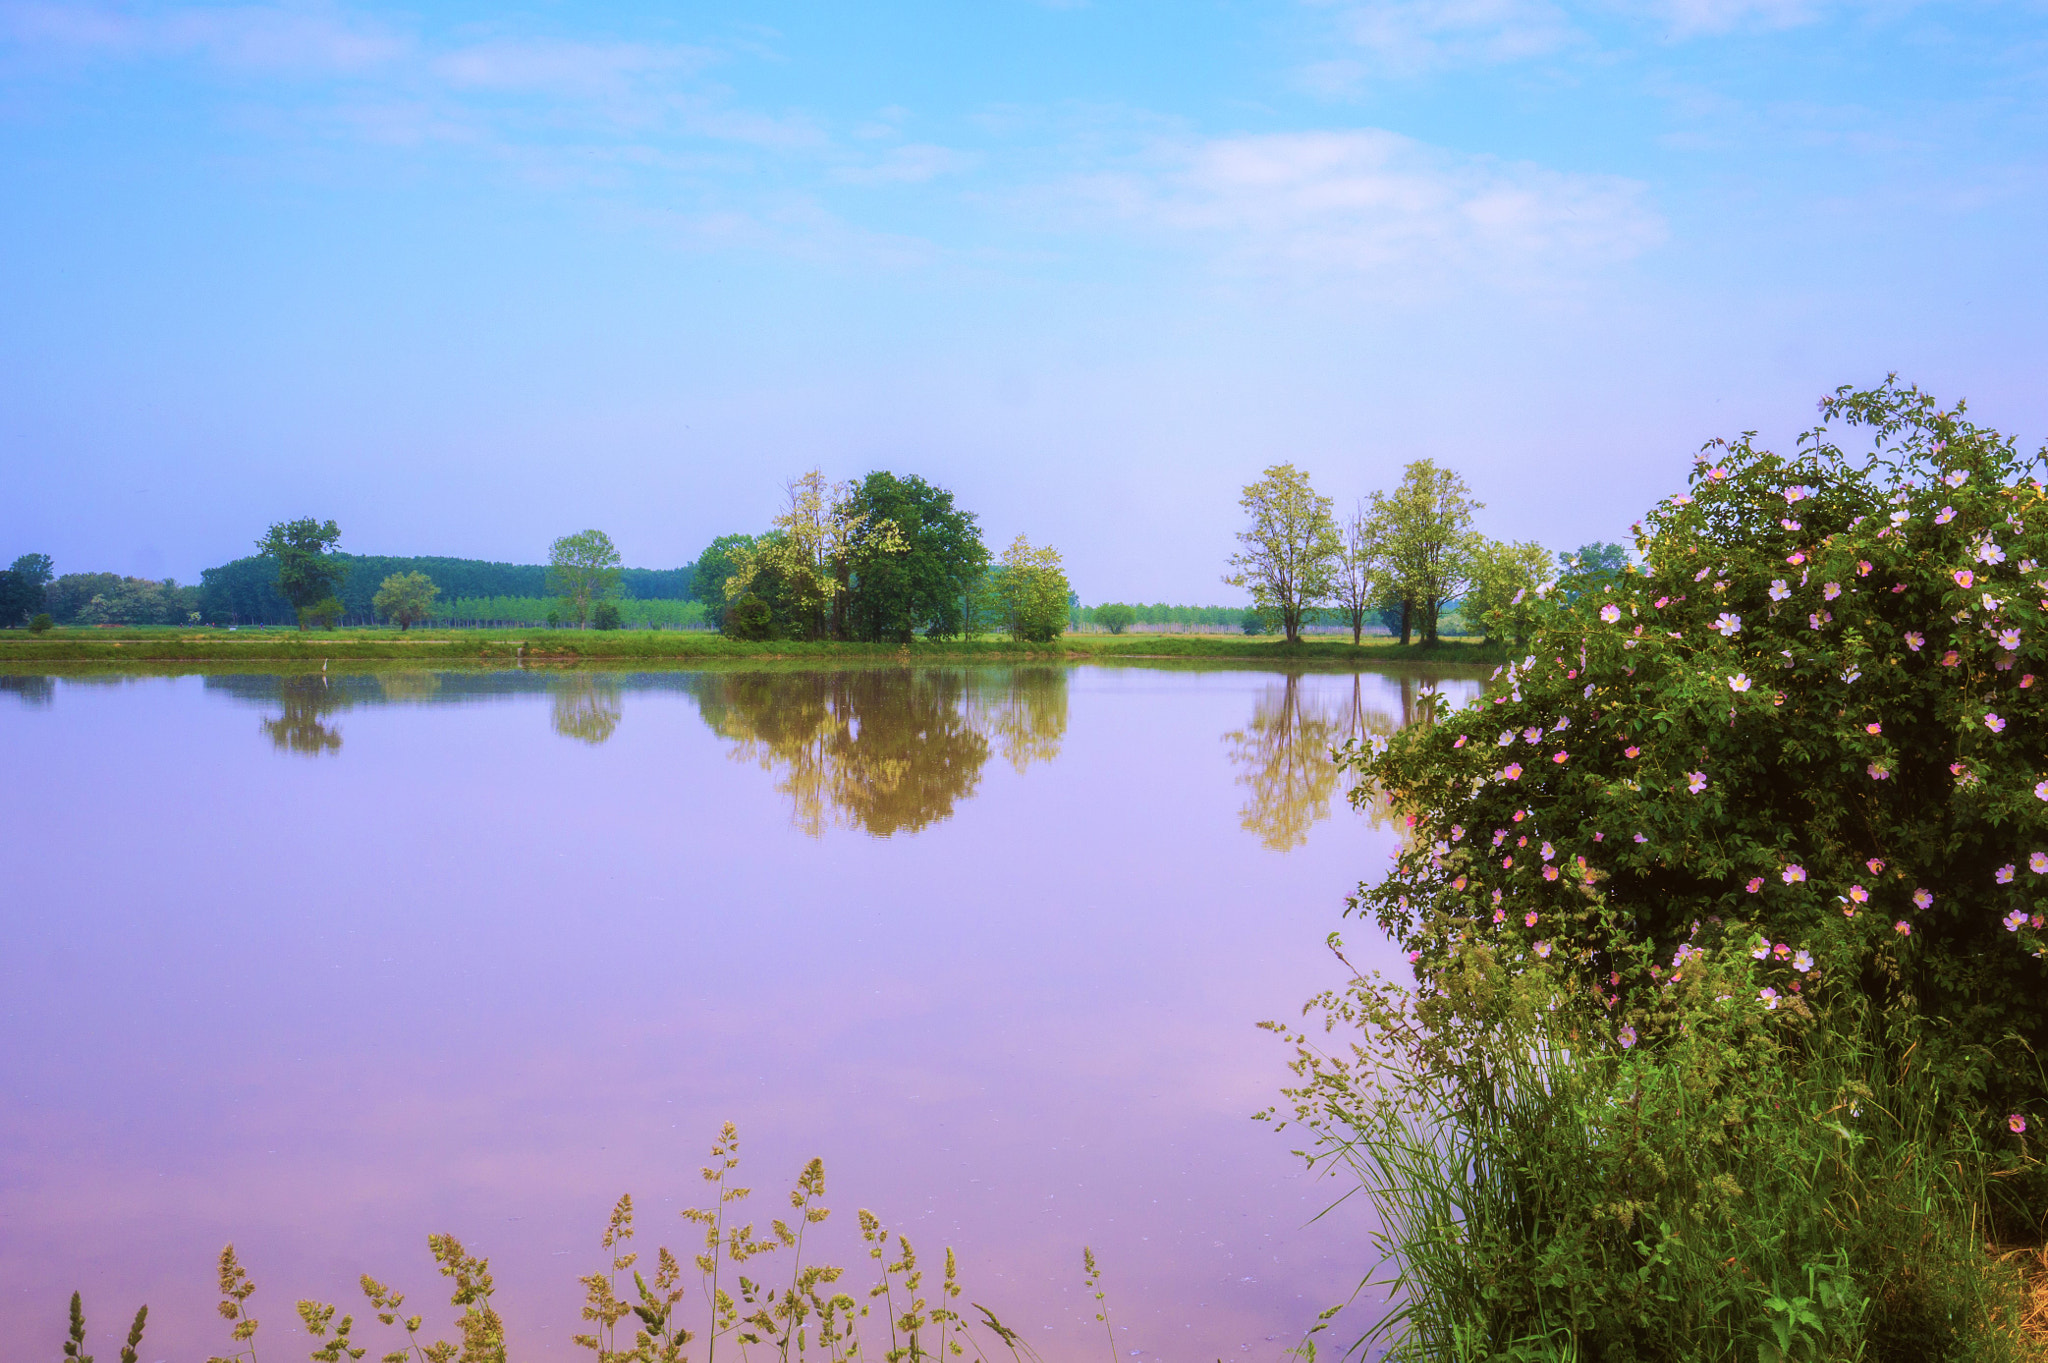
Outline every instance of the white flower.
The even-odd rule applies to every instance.
[[[1724,612],[1718,616],[1714,626],[1724,637],[1731,637],[1742,630],[1742,622],[1740,616]]]
[[[1709,782],[1704,772],[1696,771],[1688,774],[1688,789],[1690,793],[1697,794],[1703,792]]]
[[[1966,482],[1969,476],[1969,471],[1964,469],[1957,469],[1945,475],[1943,481],[1952,488],[1958,488]]]
[[[1511,745],[1515,736],[1513,730],[1504,730],[1497,741],[1498,746],[1506,747]]]
[[[1785,600],[1791,593],[1786,581],[1782,579],[1777,579],[1772,581],[1769,591],[1770,598],[1775,601]]]
[[[1904,523],[1910,519],[1910,513],[1904,510],[1898,510],[1890,513],[1890,519],[1893,525],[1899,525]]]
[[[1603,621],[1611,624],[1616,622],[1620,619],[1621,613],[1620,608],[1611,602],[1602,607],[1599,613]]]
[[[1976,546],[1975,555],[1977,561],[1989,565],[1993,565],[2004,562],[2006,557],[2002,549],[1988,537]]]
[[[1842,681],[1846,684],[1853,684],[1860,676],[1860,669],[1853,666],[1840,673]]]
[[[1937,524],[1946,524],[1953,520],[1957,513],[1953,506],[1944,506],[1934,519]]]
[[[1805,486],[1795,485],[1785,489],[1783,495],[1788,505],[1793,504],[1808,497],[1810,491]]]
[[[1745,692],[1750,689],[1751,681],[1744,673],[1738,673],[1728,678],[1728,683],[1732,691],[1739,693]]]

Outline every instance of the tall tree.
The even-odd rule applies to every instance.
[[[786,508],[773,522],[773,530],[753,547],[731,550],[733,569],[722,587],[729,603],[750,595],[766,598],[770,584],[779,596],[791,631],[807,639],[844,635],[844,604],[854,578],[884,556],[904,554],[908,546],[895,522],[877,518],[855,502],[853,484],[830,484],[816,468],[786,484]]]
[[[421,622],[427,617],[440,590],[423,572],[387,575],[373,599],[373,606],[377,613],[398,623],[402,631],[407,631],[412,624]]]
[[[341,535],[335,521],[305,518],[272,524],[257,545],[260,555],[276,561],[276,589],[297,612],[299,628],[303,631],[316,608],[324,612],[328,601],[333,600],[336,614],[340,610],[336,590],[347,568],[332,553]]]
[[[1045,644],[1057,639],[1067,625],[1071,591],[1057,550],[1049,546],[1033,548],[1025,536],[1020,533],[1002,556],[1001,571],[995,577],[1001,595],[1006,626],[1013,639]]]
[[[1251,525],[1237,536],[1242,548],[1228,560],[1232,570],[1222,581],[1249,591],[1259,612],[1279,620],[1289,643],[1298,642],[1303,609],[1320,603],[1330,594],[1342,544],[1332,516],[1332,500],[1314,492],[1307,474],[1288,462],[1268,467],[1262,479],[1244,488],[1239,503],[1251,518]]]
[[[1469,580],[1472,550],[1477,540],[1470,528],[1472,513],[1484,505],[1471,500],[1468,487],[1456,473],[1424,458],[1406,465],[1402,482],[1392,494],[1372,493],[1369,499],[1370,516],[1379,539],[1386,578],[1386,600],[1401,609],[1402,643],[1410,643],[1414,627],[1420,625],[1424,643],[1435,643],[1442,606],[1462,592]]]
[[[1472,549],[1470,579],[1460,610],[1467,620],[1479,626],[1488,640],[1518,647],[1534,628],[1537,607],[1552,561],[1550,553],[1536,542],[1481,541]]]
[[[847,511],[859,519],[847,546],[859,566],[852,572],[844,607],[846,631],[851,637],[872,641],[906,641],[916,632],[937,636],[959,635],[965,628],[963,598],[990,561],[973,514],[955,507],[952,494],[914,475],[901,477],[881,471],[871,473],[848,494]],[[885,532],[891,526],[902,545],[900,552],[868,552],[870,543]]]
[[[1375,522],[1361,501],[1345,519],[1340,529],[1341,546],[1333,579],[1332,600],[1351,627],[1353,646],[1360,645],[1364,621],[1380,599],[1380,545]]]
[[[46,611],[45,590],[52,577],[52,561],[47,554],[32,553],[18,556],[9,568],[0,574],[0,627],[14,627],[25,625],[31,617]]]
[[[551,544],[548,568],[549,593],[560,597],[569,616],[580,629],[587,623],[594,603],[608,597],[616,590],[621,577],[621,556],[607,535],[600,530],[590,529],[559,538]]]

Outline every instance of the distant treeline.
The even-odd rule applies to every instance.
[[[347,622],[374,620],[372,599],[387,576],[415,572],[426,575],[440,591],[440,599],[429,618],[436,621],[485,618],[540,624],[547,620],[547,567],[455,558],[374,556],[336,553],[332,557],[347,568],[337,592]],[[207,623],[290,624],[297,622],[296,609],[277,591],[278,564],[267,557],[249,556],[202,572],[198,607]],[[621,584],[625,599],[618,602],[623,618],[636,619],[629,607],[635,603],[682,603],[692,601],[693,565],[670,569],[622,569]],[[465,615],[461,602],[490,600],[519,601],[524,615]],[[538,602],[538,612],[527,609]]]
[[[546,625],[553,614],[559,619],[560,603],[559,598],[532,596],[489,596],[437,601],[428,613],[425,623],[445,627],[516,625]],[[623,628],[694,628],[705,626],[706,609],[701,602],[669,599],[628,599],[615,601]]]

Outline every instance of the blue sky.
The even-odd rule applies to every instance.
[[[1083,599],[1221,600],[1239,487],[1271,462],[1294,460],[1344,505],[1428,455],[1466,474],[1488,533],[1561,547],[1621,536],[1708,437],[1754,428],[1787,444],[1825,390],[1897,371],[2036,446],[2048,432],[2042,243],[2048,232],[2048,9],[2037,3],[1832,3],[1828,0],[1352,0],[673,4],[0,4],[0,561],[33,548],[73,570],[180,576],[241,553],[272,519],[335,516],[350,550],[539,560],[554,535],[597,525],[639,566],[685,563],[715,534],[764,527],[793,473],[916,472],[953,489],[998,547],[1019,531],[1061,547]]]

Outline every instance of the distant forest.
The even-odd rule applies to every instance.
[[[491,599],[533,601],[545,596],[548,567],[442,557],[394,557],[334,553],[333,558],[348,568],[338,593],[349,622],[374,620],[372,599],[386,576],[414,572],[425,574],[441,590],[437,616],[469,615],[453,609],[465,602]],[[250,556],[202,572],[198,608],[209,622],[252,624],[294,624],[297,613],[277,590],[277,562],[266,557]],[[627,600],[691,602],[694,565],[671,569],[625,568],[620,579]]]

